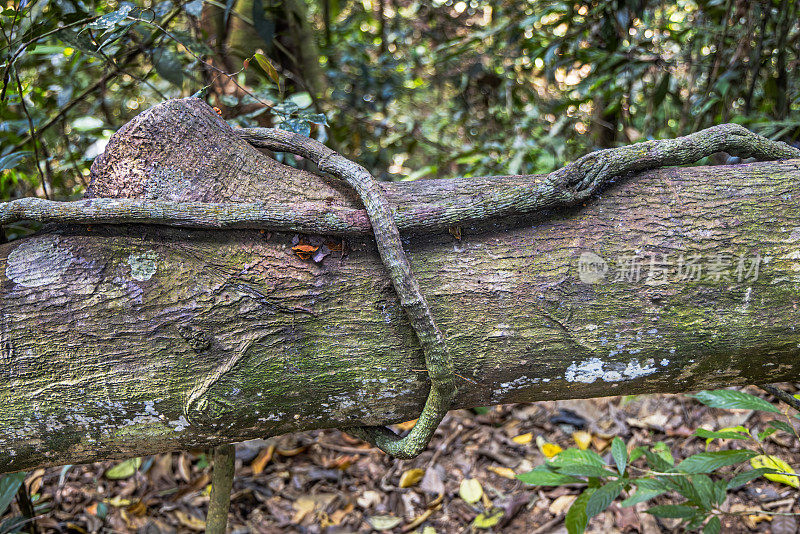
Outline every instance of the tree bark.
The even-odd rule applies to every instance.
[[[212,231],[141,225],[47,226],[39,235],[0,246],[0,472],[205,446],[315,428],[384,424],[417,417],[429,389],[423,358],[369,235],[338,237],[246,230]],[[452,228],[404,234],[410,261],[446,339],[460,379],[455,408],[534,400],[677,391],[796,379],[800,365],[800,334],[795,327],[800,299],[800,159],[781,162],[717,167],[667,169],[621,180],[580,208],[479,221]],[[190,99],[167,102],[140,115],[117,133],[93,166],[90,196],[213,202],[280,201],[319,211],[349,210],[359,222],[366,219],[352,192],[338,181],[285,167],[244,143],[205,103]],[[443,210],[499,198],[510,188],[535,187],[536,175],[408,182],[384,185],[398,215],[435,216]],[[235,362],[220,380],[226,391],[213,408],[226,417],[226,425],[189,424],[184,411],[187,399],[221,363]],[[324,257],[301,257],[292,249],[300,242],[332,251]]]

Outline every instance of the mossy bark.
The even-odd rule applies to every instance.
[[[254,230],[204,231],[160,226],[50,226],[36,236],[0,246],[0,471],[128,456],[235,441],[313,428],[383,424],[417,417],[429,388],[423,358],[370,237],[298,236],[306,242],[333,250],[318,262],[300,258],[292,249],[298,235]],[[448,344],[460,381],[456,407],[545,399],[675,391],[796,379],[800,365],[800,332],[796,331],[800,293],[800,159],[774,163],[661,170],[620,181],[581,207],[403,236],[410,262]],[[227,125],[196,100],[173,101],[144,113],[117,133],[93,168],[93,196],[216,202],[272,201],[360,211],[355,195],[344,184],[282,166],[237,138]],[[536,182],[536,176],[387,183],[385,189],[397,211],[436,214],[445,208],[502,195],[504,189]],[[212,409],[224,415],[225,425],[188,424],[184,409],[190,395],[219,363],[238,356]]]

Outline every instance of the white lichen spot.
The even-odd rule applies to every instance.
[[[611,362],[607,363],[596,357],[583,362],[574,362],[570,365],[565,373],[565,379],[570,382],[592,383],[598,380],[602,380],[606,382],[616,382],[624,380],[631,380],[654,373],[658,370],[651,359],[643,365],[639,362],[633,361],[627,363],[623,368],[621,363]]]
[[[41,238],[34,238],[23,241],[10,253],[7,260],[6,275],[12,281],[25,287],[37,287],[49,284],[59,280],[66,270],[76,258],[67,248],[59,247],[59,238],[55,236],[46,236]]]
[[[189,423],[187,419],[182,415],[181,415],[178,420],[168,422],[168,425],[174,428],[174,431],[179,432],[184,430],[189,427]]]
[[[158,256],[154,251],[147,251],[143,253],[136,253],[129,255],[128,262],[131,268],[131,275],[135,280],[142,281],[147,281],[156,273]]]

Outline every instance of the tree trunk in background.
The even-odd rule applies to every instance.
[[[41,234],[0,246],[0,471],[147,454],[324,427],[397,422],[418,416],[428,390],[423,358],[369,236],[342,238],[250,231],[199,231],[162,226],[47,227]],[[777,163],[661,170],[619,182],[584,207],[462,226],[460,241],[445,230],[405,235],[409,259],[450,348],[460,380],[456,407],[562,398],[679,391],[796,379],[800,368],[800,331],[796,330],[800,297],[800,160]],[[200,100],[170,101],[140,115],[116,134],[93,166],[92,196],[239,202],[259,199],[321,207],[359,207],[355,195],[339,182],[282,166],[238,139],[227,124]],[[413,181],[384,186],[399,214],[436,215],[445,206],[467,206],[535,181],[533,176]],[[190,393],[218,364],[236,355],[239,362],[221,379],[228,392],[215,408],[226,415],[230,426],[223,430],[190,425],[182,409]],[[301,259],[291,248],[299,239],[345,249],[318,261]]]

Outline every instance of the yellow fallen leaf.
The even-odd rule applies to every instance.
[[[748,526],[749,527],[754,530],[757,529],[757,524],[763,521],[772,521],[773,517],[769,515],[761,514],[756,514],[752,515],[745,516],[745,521]]]
[[[425,473],[425,469],[414,468],[406,471],[401,475],[399,483],[399,488],[407,488],[416,485],[423,477]]]
[[[544,443],[541,448],[541,452],[548,458],[552,458],[559,454],[563,450],[559,445],[550,443]]]
[[[516,475],[514,471],[508,467],[492,466],[488,466],[487,469],[502,477],[512,480],[516,480]]]
[[[174,511],[176,517],[181,524],[186,527],[192,530],[205,531],[206,527],[205,521],[197,518],[193,516],[187,514],[179,510]]]
[[[760,455],[751,458],[750,462],[753,468],[770,468],[787,473],[798,475],[788,464],[778,457],[773,455]],[[769,480],[785,484],[795,488],[800,488],[800,482],[797,476],[769,473],[762,475]]]
[[[116,496],[110,499],[104,499],[103,502],[117,508],[130,506],[133,502],[129,499],[126,499],[119,496]]]
[[[592,436],[589,432],[581,430],[582,431],[577,431],[572,434],[573,439],[581,450],[587,450],[592,440]]]
[[[483,490],[480,482],[476,479],[463,479],[460,484],[459,495],[463,500],[470,504],[474,504],[478,502],[483,494]]]
[[[496,508],[487,512],[479,514],[473,521],[471,525],[475,528],[480,529],[489,529],[496,526],[503,517],[504,515],[504,510],[500,508]]]
[[[548,442],[541,436],[537,436],[536,441],[537,445],[539,449],[548,459],[553,457],[560,453],[563,449],[559,446]]]
[[[533,434],[531,433],[527,433],[525,434],[519,435],[512,438],[512,441],[518,444],[524,445],[529,443],[531,442],[533,438]]]

